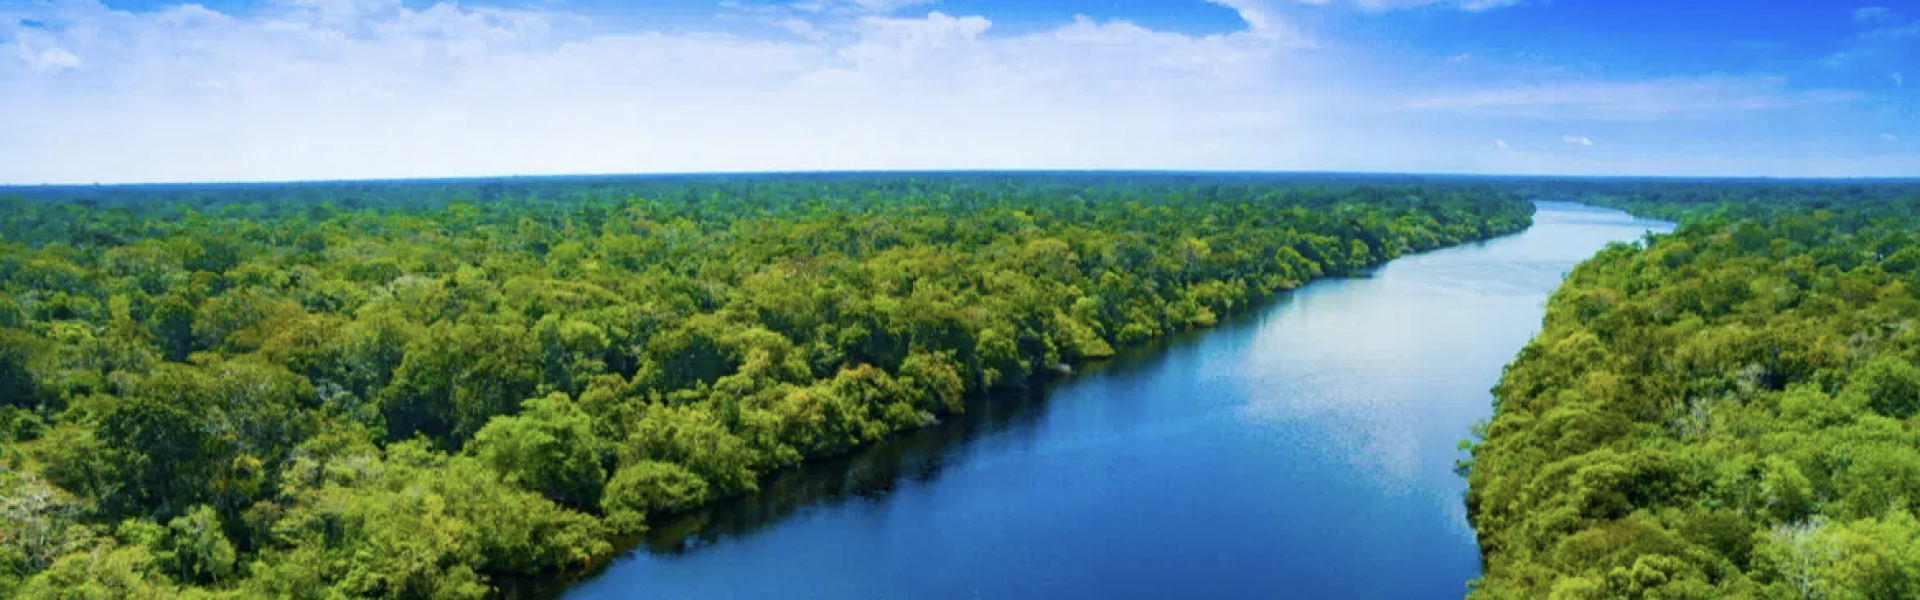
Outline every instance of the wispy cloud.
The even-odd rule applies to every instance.
[[[1876,55],[1877,51],[1871,48],[1861,47],[1853,47],[1834,52],[1828,55],[1822,60],[1822,64],[1831,67],[1840,67],[1859,60]]]
[[[1671,78],[1630,81],[1581,81],[1445,92],[1418,96],[1400,103],[1403,110],[1440,111],[1523,118],[1622,120],[1656,119],[1684,113],[1719,114],[1849,102],[1863,98],[1859,92],[1827,89],[1809,90],[1790,89],[1783,77],[1713,77]]]
[[[1354,4],[1369,10],[1388,10],[1414,8],[1437,5],[1447,6],[1470,12],[1478,12],[1514,6],[1522,4],[1524,0],[1352,0]],[[1302,0],[1311,3],[1323,3],[1327,0]]]
[[[809,21],[798,18],[785,18],[778,21],[781,28],[799,37],[814,41],[822,41],[829,35]]]
[[[1899,62],[1905,60],[1907,40],[1920,38],[1920,20],[1914,20],[1887,7],[1873,6],[1855,10],[1854,20],[1860,28],[1858,33],[1839,50],[1827,56],[1824,62],[1828,67],[1839,67],[1859,61],[1877,59]]]
[[[1896,86],[1904,86],[1904,76],[1901,72],[1890,73],[1889,78],[1893,81]]]
[[[1366,11],[1379,12],[1437,6],[1451,8],[1469,12],[1479,12],[1520,5],[1528,0],[1291,0],[1295,3],[1314,5],[1350,5]],[[1258,10],[1270,13],[1274,11],[1273,4],[1286,2],[1286,0],[1206,0],[1213,3],[1229,6],[1245,12],[1248,7],[1254,7]]]
[[[1251,31],[1259,32],[1270,30],[1278,26],[1278,20],[1269,0],[1205,0],[1211,3],[1229,8],[1237,12],[1245,23],[1247,23]]]
[[[21,41],[16,48],[16,56],[31,70],[44,72],[79,68],[83,62],[80,58],[63,48],[55,46],[34,47]]]
[[[1460,0],[1457,5],[1463,10],[1474,12],[1521,5],[1525,0]]]
[[[932,11],[913,18],[884,15],[902,2],[843,2],[787,13],[785,29],[805,36],[753,38],[697,31],[613,30],[585,15],[549,9],[498,9],[439,4],[417,10],[394,0],[271,4],[235,15],[193,6],[150,12],[115,11],[94,3],[54,3],[0,16],[0,40],[13,40],[15,53],[0,49],[0,132],[0,182],[247,180],[550,173],[867,168],[1274,168],[1314,160],[1329,126],[1307,119],[1302,81],[1325,81],[1294,60],[1298,43],[1279,28],[1197,37],[1086,17],[1033,33],[988,37],[991,19]],[[28,32],[21,18],[48,24]]]
[[[1570,145],[1585,146],[1589,147],[1594,145],[1593,140],[1585,136],[1566,135],[1562,137],[1563,142]]]
[[[1909,23],[1879,27],[1866,32],[1862,37],[1869,40],[1901,40],[1920,37],[1920,20]]]
[[[1469,53],[1459,53],[1448,56],[1445,62],[1449,64],[1458,64],[1470,61],[1474,57]]]
[[[907,8],[933,4],[936,0],[805,0],[787,5],[792,9],[805,13],[836,12],[858,14],[891,15]],[[739,7],[738,2],[722,2],[723,7],[735,8]]]
[[[1878,138],[1887,142],[1895,142],[1899,140],[1899,138],[1897,135],[1890,133],[1881,133]]]
[[[1867,156],[1759,155],[1753,146],[1714,146],[1712,141],[1645,144],[1645,127],[1592,121],[1709,119],[1791,142],[1810,118],[1773,121],[1769,109],[1851,102],[1857,92],[1797,88],[1770,76],[1575,81],[1544,55],[1525,56],[1526,68],[1501,63],[1499,48],[1481,50],[1444,81],[1388,76],[1409,66],[1334,43],[1318,47],[1286,15],[1315,10],[1292,0],[1214,0],[1239,12],[1247,26],[1225,34],[1190,36],[1123,20],[1072,19],[1010,33],[992,18],[934,3],[896,0],[739,0],[710,28],[571,12],[548,0],[513,9],[394,0],[277,0],[232,13],[191,5],[138,11],[114,10],[95,0],[0,2],[0,182],[154,181],[737,170],[972,168],[1162,168],[1740,174],[1912,173],[1920,157],[1893,154],[1891,144]],[[1451,12],[1515,4],[1456,0],[1323,0],[1350,12],[1423,7]],[[1551,131],[1580,131],[1568,144],[1642,148],[1630,160],[1552,146]],[[1544,134],[1455,115],[1548,119]],[[1887,65],[1858,73],[1868,83],[1903,66]],[[1470,69],[1479,88],[1455,88]]]
[[[1855,21],[1862,23],[1885,23],[1890,22],[1897,23],[1904,20],[1902,16],[1886,7],[1880,6],[1869,6],[1857,9],[1853,15]]]
[[[12,37],[13,56],[26,68],[36,72],[52,72],[78,68],[85,62],[63,46],[57,35],[47,29],[46,24],[35,20],[10,18],[4,12],[0,12],[0,41]]]

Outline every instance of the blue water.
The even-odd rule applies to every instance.
[[[1475,541],[1462,509],[1464,482],[1451,472],[1457,444],[1475,420],[1490,415],[1490,389],[1542,320],[1545,300],[1567,271],[1611,241],[1631,241],[1670,225],[1572,204],[1541,202],[1534,227],[1516,236],[1395,260],[1369,278],[1320,282],[1213,330],[1127,355],[1031,397],[995,399],[944,425],[874,446],[857,456],[807,467],[775,477],[761,494],[721,504],[656,528],[654,536],[599,576],[565,593],[566,600],[645,598],[911,598],[1459,598],[1479,569]]]

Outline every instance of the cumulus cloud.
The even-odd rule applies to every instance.
[[[1496,139],[1495,142],[1496,146],[1501,149],[1507,149],[1510,147],[1507,141],[1503,139]]]
[[[1842,90],[1797,90],[1788,88],[1784,77],[1706,77],[1619,81],[1575,81],[1472,89],[1422,94],[1400,102],[1400,109],[1414,111],[1440,111],[1512,117],[1559,119],[1643,120],[1664,118],[1683,113],[1719,114],[1849,102],[1865,97],[1858,92]]]
[[[967,45],[977,41],[980,35],[991,27],[991,21],[981,16],[954,17],[935,11],[922,18],[892,18],[868,17],[863,19],[864,31],[858,43],[839,51],[839,55],[859,65],[884,63],[896,65],[910,65],[923,55],[956,45]]]
[[[1593,146],[1594,142],[1590,138],[1585,136],[1566,135],[1562,137],[1563,142],[1571,145],[1584,146]]]

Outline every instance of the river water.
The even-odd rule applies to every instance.
[[[886,441],[850,458],[811,465],[774,477],[757,496],[725,502],[655,529],[650,540],[563,596],[568,600],[647,598],[701,599],[1224,598],[1459,598],[1478,569],[1475,539],[1463,515],[1464,482],[1451,471],[1458,444],[1475,420],[1490,415],[1490,390],[1507,364],[1538,329],[1545,300],[1567,271],[1611,241],[1631,241],[1671,225],[1575,204],[1541,201],[1533,228],[1515,236],[1394,260],[1368,278],[1317,282],[1220,327],[1129,354],[1026,398],[995,398],[936,428]]]

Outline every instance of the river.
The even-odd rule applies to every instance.
[[[1567,271],[1608,243],[1672,230],[1669,224],[1569,203],[1540,202],[1534,226],[1518,235],[1394,260],[1366,278],[1317,282],[1208,331],[1133,352],[1028,397],[980,402],[946,424],[878,444],[853,457],[810,465],[772,478],[756,496],[729,501],[655,528],[652,537],[597,576],[564,593],[565,600],[649,598],[695,599],[1228,598],[1459,598],[1479,569],[1474,536],[1464,517],[1464,483],[1451,469],[1470,424],[1490,414],[1490,390],[1507,364],[1538,329],[1546,299]]]

